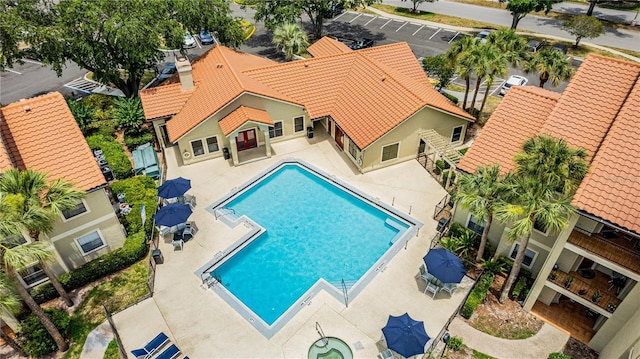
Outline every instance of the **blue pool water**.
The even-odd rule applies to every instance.
[[[223,206],[234,209],[237,216],[245,215],[266,229],[264,233],[216,268],[214,272],[226,289],[269,325],[273,323],[312,286],[321,278],[338,287],[342,280],[352,284],[359,280],[390,247],[392,241],[399,233],[407,230],[409,226],[374,206],[320,178],[297,165],[285,165],[254,186]]]

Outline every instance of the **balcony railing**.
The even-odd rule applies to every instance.
[[[614,312],[621,302],[622,301],[610,293],[607,286],[598,285],[594,285],[595,282],[583,280],[581,276],[576,272],[567,273],[559,271],[552,271],[547,280],[569,292],[588,301],[591,305],[596,306],[610,313]],[[570,285],[566,285],[570,276],[572,279]],[[597,294],[599,294],[599,299]]]
[[[588,235],[574,230],[568,238],[568,242],[576,246],[584,249],[634,272],[640,274],[640,255],[632,250],[623,247],[610,242],[604,239]]]

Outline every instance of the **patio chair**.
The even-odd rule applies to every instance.
[[[184,241],[187,241],[193,237],[196,231],[196,229],[190,224],[192,223],[187,223],[185,228],[182,232],[182,236]]]
[[[183,251],[184,241],[181,237],[179,238],[173,237],[175,238],[172,240],[172,244],[174,249],[174,251],[177,250]]]
[[[386,349],[378,354],[378,359],[394,359],[395,357],[393,353],[390,349]]]
[[[180,353],[180,351],[176,345],[174,343],[154,358],[155,359],[173,359],[177,357]]]
[[[427,281],[426,284],[427,282],[424,293],[425,295],[427,292],[428,291],[433,293],[432,298],[433,299],[434,299],[436,295],[442,287],[439,286],[433,283]]]
[[[169,342],[169,338],[167,337],[165,333],[161,332],[146,344],[143,348],[132,350],[131,353],[137,358],[148,358],[152,356],[155,352]]]
[[[457,284],[455,283],[447,283],[443,285],[440,290],[449,293],[449,294],[451,297],[453,293],[457,288]]]

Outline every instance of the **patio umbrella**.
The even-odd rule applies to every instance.
[[[405,358],[424,353],[426,344],[430,339],[425,330],[424,323],[413,319],[406,313],[397,317],[390,315],[386,325],[382,330],[388,348],[403,356]]]
[[[427,268],[427,272],[434,276],[443,283],[459,283],[465,275],[466,271],[462,262],[458,257],[446,249],[442,248],[432,249],[423,258]]]
[[[160,186],[158,188],[158,196],[164,198],[173,198],[177,197],[182,196],[191,188],[190,180],[180,177],[174,179],[168,180]]]
[[[185,223],[190,215],[192,214],[192,208],[187,204],[172,203],[163,207],[155,213],[154,217],[157,225],[171,227],[181,223]]]

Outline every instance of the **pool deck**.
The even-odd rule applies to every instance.
[[[174,252],[170,242],[159,241],[165,263],[157,266],[154,296],[114,316],[116,327],[127,351],[140,347],[163,330],[184,354],[192,358],[306,358],[309,348],[319,337],[315,327],[317,321],[326,335],[341,338],[350,346],[355,358],[372,358],[385,348],[381,330],[390,314],[397,316],[407,312],[415,319],[424,321],[427,332],[432,337],[438,334],[471,287],[473,281],[466,277],[451,298],[445,293],[439,293],[434,300],[428,295],[423,294],[424,282],[414,278],[435,232],[436,223],[431,217],[436,204],[445,196],[445,192],[416,161],[410,161],[361,175],[327,136],[320,135],[313,139],[300,138],[272,145],[274,157],[233,167],[222,158],[181,167],[172,148],[167,150],[168,178],[182,177],[191,179],[192,188],[188,193],[196,196],[198,204],[189,220],[196,221],[199,230],[193,239],[186,243],[183,251]],[[348,307],[324,291],[319,294],[269,340],[261,334],[213,291],[204,288],[194,272],[248,231],[243,225],[232,228],[217,220],[205,208],[233,189],[280,160],[287,158],[301,159],[384,202],[424,223],[419,235],[410,240],[406,249],[399,252],[356,298],[351,299]],[[260,274],[256,273],[255,284],[260,286]],[[318,220],[322,220],[322,214],[318,212]]]

